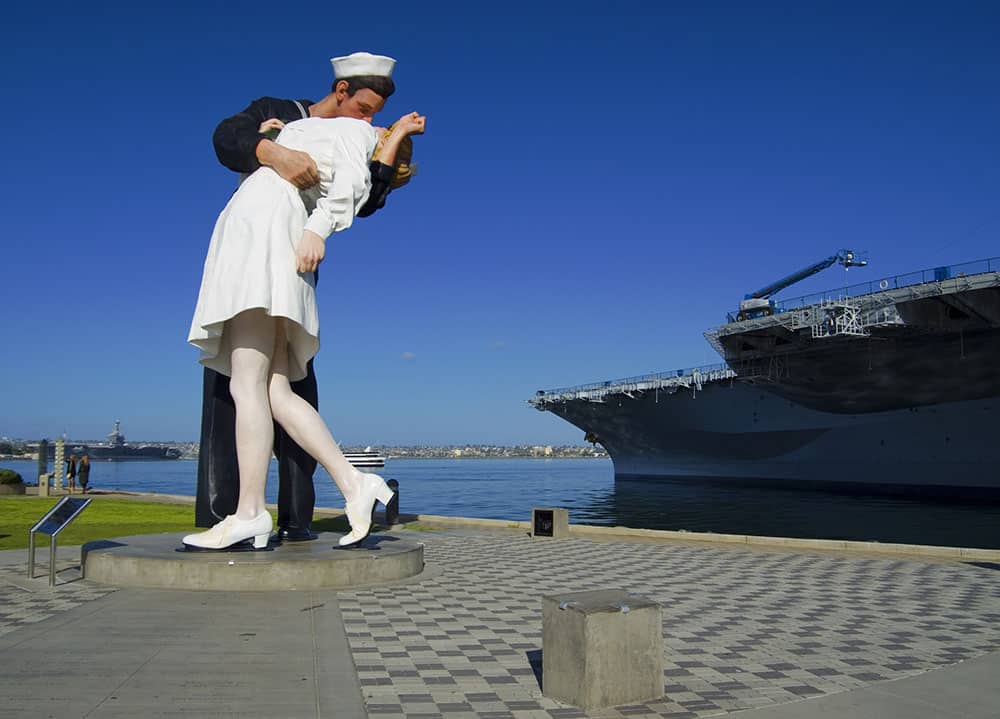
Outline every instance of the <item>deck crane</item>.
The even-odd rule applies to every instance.
[[[841,249],[835,254],[800,270],[777,281],[755,292],[746,295],[741,303],[736,320],[741,321],[774,314],[775,310],[775,303],[770,298],[773,294],[821,271],[836,263],[840,264],[846,268],[855,267],[862,267],[867,265],[867,261],[858,259],[852,250]]]

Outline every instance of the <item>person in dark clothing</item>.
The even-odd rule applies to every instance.
[[[69,458],[66,460],[67,466],[66,475],[69,493],[71,494],[75,492],[76,487],[77,465],[77,458],[75,454],[70,454]]]
[[[213,145],[220,163],[237,173],[251,173],[263,166],[268,166],[302,191],[318,183],[319,173],[310,155],[278,145],[261,132],[267,120],[278,120],[271,127],[307,117],[352,117],[370,121],[395,89],[389,76],[343,76],[345,57],[333,60],[337,77],[330,93],[318,102],[261,97],[242,111],[222,121],[213,134]],[[235,407],[229,388],[229,376],[204,368],[202,418],[196,499],[196,527],[210,527],[237,510],[239,485],[235,436]],[[310,529],[315,502],[313,477],[317,462],[292,440],[282,428],[275,423],[274,446],[279,476],[277,536],[278,541],[305,541],[316,538]],[[366,217],[383,207],[395,177],[394,156],[390,152],[370,164],[371,188],[368,200],[356,215]],[[318,390],[312,360],[309,360],[305,379],[290,384],[294,392],[318,410]]]
[[[84,454],[80,459],[78,469],[79,484],[83,493],[87,493],[88,489],[90,468],[90,462],[88,454]]]

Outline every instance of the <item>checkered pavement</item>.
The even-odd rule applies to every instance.
[[[435,569],[425,577],[385,587],[336,593],[370,717],[376,719],[403,716],[413,719],[569,719],[588,715],[542,696],[541,596],[597,588],[622,588],[661,602],[664,606],[665,698],[644,704],[617,707],[594,716],[694,718],[780,704],[914,675],[1000,649],[1000,565],[967,563],[620,539],[535,539],[515,533],[449,530],[438,532],[401,532],[406,538],[424,542],[427,565]],[[28,581],[25,564],[0,566],[0,635],[49,618],[116,590],[80,580],[72,562],[59,562],[59,585],[49,589],[46,575]]]
[[[339,593],[341,609],[370,717],[517,719],[586,717],[585,713],[541,696],[541,596],[548,594],[600,588],[623,588],[663,603],[666,663],[663,700],[604,711],[600,716],[693,718],[785,703],[921,673],[1000,649],[1000,573],[995,566],[901,559],[633,541],[555,540],[454,530],[405,534],[424,543],[426,564],[444,570],[431,578],[403,585]]]
[[[116,591],[113,587],[99,585],[79,580],[79,561],[57,560],[57,584],[49,588],[47,550],[39,551],[39,558],[45,561],[36,561],[35,571],[36,577],[30,580],[27,576],[27,563],[0,566],[0,637],[22,627],[43,621],[82,604]]]

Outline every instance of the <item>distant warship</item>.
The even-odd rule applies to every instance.
[[[107,435],[107,442],[95,443],[67,443],[66,454],[75,453],[78,457],[83,454],[88,454],[91,460],[175,460],[181,458],[181,451],[177,448],[156,444],[132,445],[127,443],[125,437],[120,430],[120,420],[115,420],[113,431]],[[50,443],[49,450],[50,456],[54,455],[54,446]]]
[[[1000,442],[995,438],[1000,421],[1000,258],[923,271],[780,303],[770,300],[770,295],[838,261],[846,267],[860,265],[851,252],[843,251],[746,297],[726,324],[704,334],[726,362],[722,364],[538,392],[530,402],[536,409],[552,412],[584,430],[587,440],[601,443],[613,458],[616,478],[661,477],[772,485],[788,482],[935,493],[959,496],[1000,493]]]

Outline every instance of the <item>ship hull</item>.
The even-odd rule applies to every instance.
[[[996,398],[861,414],[843,414],[818,411],[789,400],[760,387],[736,380],[705,383],[699,390],[683,388],[673,392],[645,392],[638,396],[617,395],[598,402],[580,399],[554,404],[547,409],[598,438],[614,460],[616,478],[664,477],[762,484],[791,483],[821,486],[867,485],[889,489],[918,486],[984,491],[1000,490],[1000,444],[994,442],[1000,406]]]

